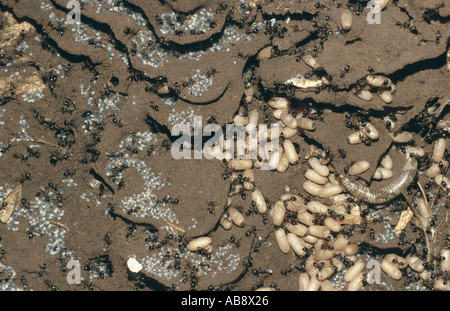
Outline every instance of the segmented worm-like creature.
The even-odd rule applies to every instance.
[[[412,182],[417,172],[417,162],[415,158],[412,157],[407,159],[407,160],[399,175],[394,178],[388,185],[376,191],[371,190],[370,188],[359,183],[355,183],[351,181],[346,177],[342,175],[339,176],[340,182],[345,189],[358,200],[361,201],[372,204],[383,204],[393,199],[402,193]]]

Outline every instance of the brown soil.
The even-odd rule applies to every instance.
[[[22,187],[22,194],[16,210],[31,210],[39,198],[57,204],[62,217],[46,224],[66,231],[63,240],[65,250],[52,254],[46,252],[49,235],[33,231],[32,219],[16,214],[17,230],[12,230],[9,224],[0,223],[1,264],[15,270],[14,285],[29,290],[191,290],[250,290],[265,286],[284,291],[298,290],[298,279],[304,260],[293,253],[282,254],[276,244],[271,217],[253,212],[250,190],[232,197],[232,206],[238,206],[245,216],[245,225],[225,230],[218,224],[227,204],[230,185],[225,162],[214,159],[174,160],[170,149],[173,143],[171,115],[192,109],[193,115],[202,117],[203,126],[215,120],[221,127],[231,123],[240,108],[257,109],[262,123],[267,116],[268,125],[275,122],[267,102],[273,96],[288,97],[296,113],[318,112],[315,131],[307,131],[290,139],[299,146],[300,163],[283,172],[255,170],[255,184],[272,205],[286,192],[308,196],[302,187],[308,157],[312,149],[328,150],[336,171],[341,172],[353,161],[368,160],[372,167],[359,178],[379,188],[388,182],[372,182],[371,177],[383,156],[388,153],[393,159],[396,176],[404,163],[403,147],[410,146],[423,147],[427,156],[421,158],[419,171],[428,169],[435,139],[448,136],[449,68],[450,5],[437,1],[393,0],[381,13],[381,24],[368,24],[366,1],[325,1],[315,2],[254,0],[194,1],[187,0],[157,1],[140,0],[116,1],[117,12],[104,2],[107,13],[99,11],[101,1],[82,1],[81,21],[91,38],[83,43],[75,41],[76,32],[66,24],[66,0],[47,1],[3,0],[0,5],[0,137],[0,198],[5,200],[7,186]],[[440,249],[449,247],[448,204],[431,218],[425,234],[433,237],[428,254],[416,219],[411,220],[401,235],[384,244],[370,237],[370,230],[376,235],[385,233],[385,223],[369,219],[367,225],[345,225],[342,232],[359,245],[361,258],[377,257],[392,252],[405,256],[412,253],[432,260],[426,268],[439,276]],[[142,172],[132,167],[123,167],[123,177],[115,179],[107,175],[108,165],[125,156],[133,156],[159,177],[160,182],[169,184],[152,192],[157,198],[157,210],[167,208],[176,215],[177,222],[161,217],[142,217],[121,208],[125,199],[147,192]],[[444,205],[448,195],[420,172],[408,191],[382,210],[384,216],[391,215],[391,226],[395,227],[402,209],[420,193],[419,184],[425,187],[435,207]],[[352,93],[369,73],[370,66],[375,74],[387,76],[397,88],[391,104],[384,103],[374,91],[370,102],[360,99]],[[132,254],[138,258],[160,256],[158,263],[171,262],[177,275],[169,278],[147,269],[138,276],[128,274],[127,261]],[[380,138],[370,144],[349,145],[345,139],[356,129],[348,127],[347,122],[361,119],[372,122],[379,130]],[[206,235],[213,239],[213,259],[203,258],[202,264],[191,261],[196,255],[186,255],[185,244],[193,238]],[[405,283],[420,285],[422,289],[434,289],[434,283],[406,276],[410,270],[405,269],[403,279],[396,281],[383,274],[381,280],[393,290],[411,289]],[[162,17],[172,12],[181,22],[197,19],[197,31],[164,32]],[[317,80],[328,74],[332,79],[330,85],[305,89],[285,85],[286,81],[298,74]],[[121,150],[120,144],[130,135],[150,131],[156,139],[141,150],[132,148]],[[66,280],[69,251],[81,264],[82,285],[70,285]],[[111,100],[118,95],[121,101],[101,111],[104,118],[85,131],[86,120],[100,111],[97,102]],[[341,30],[340,10],[348,5],[353,12],[353,27],[348,33]],[[213,83],[200,94],[192,91],[195,70]],[[410,130],[414,139],[406,144],[395,144],[390,134],[400,129]],[[303,62],[303,55],[314,55],[324,70],[314,70]],[[26,132],[34,141],[15,141],[21,132],[21,117],[29,123]],[[136,44],[141,33],[154,33],[153,41],[140,46]],[[143,56],[155,51],[161,53],[147,58],[149,62],[164,60],[162,66],[153,66],[141,60]],[[34,102],[26,101],[27,92],[39,90],[43,97]],[[269,57],[259,58],[258,53],[267,46],[272,47]],[[80,88],[82,84],[84,92],[91,84],[93,106]],[[203,12],[209,12],[215,21],[200,23]],[[81,199],[85,192],[92,192],[100,201]],[[365,284],[364,290],[386,290],[384,286]],[[9,281],[11,273],[0,269],[0,280]],[[385,117],[396,118],[393,127],[387,129]],[[245,95],[246,87],[255,91],[250,100]],[[170,94],[160,94],[164,85],[170,86]],[[145,21],[145,25],[135,21],[137,14]],[[65,179],[71,179],[78,185],[70,187]],[[216,252],[222,248],[226,251],[222,258]],[[89,184],[99,180],[100,189]],[[174,105],[165,104],[165,99],[174,100]],[[211,271],[203,272],[203,265],[211,267]],[[41,8],[46,4],[52,7],[48,10]],[[53,198],[45,196],[51,190]]]

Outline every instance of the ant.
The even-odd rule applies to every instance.
[[[179,203],[179,199],[178,198],[174,199],[172,198],[168,195],[163,198],[163,202],[169,204],[177,204]]]
[[[150,157],[152,153],[153,153],[155,149],[153,144],[151,145],[150,145],[147,151],[147,156],[148,156]]]
[[[165,148],[166,151],[168,151],[172,148],[171,147],[169,140],[165,138],[162,143],[161,145],[164,149]]]
[[[215,116],[213,115],[212,115],[208,118],[207,123],[210,124],[217,124],[217,121]]]
[[[22,184],[27,180],[31,180],[31,174],[27,172],[25,175],[26,176],[24,176],[20,179],[20,183]]]
[[[209,214],[211,214],[215,213],[216,202],[210,201],[206,204],[208,205],[208,210]]]
[[[128,227],[126,235],[126,238],[130,237],[136,229],[136,225],[132,223],[128,223]]]
[[[236,240],[236,239],[234,235],[232,235],[229,240],[230,243],[235,245],[238,249],[241,245],[241,244],[240,240],[242,239]]]
[[[104,239],[105,243],[109,246],[111,245],[111,241],[109,235],[107,234],[105,234]]]
[[[57,291],[58,289],[58,287],[53,284],[53,282],[47,279],[46,281],[45,279],[45,284],[49,287],[51,291]]]

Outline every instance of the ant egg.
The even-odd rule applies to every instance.
[[[398,267],[391,261],[384,259],[383,259],[380,265],[381,269],[392,278],[396,280],[400,280],[402,276],[402,274]]]
[[[252,100],[254,95],[255,91],[254,87],[250,86],[251,87],[246,87],[244,91],[246,103],[251,103]]]
[[[340,232],[342,227],[340,223],[336,220],[331,217],[326,217],[324,221],[324,225],[333,232]]]
[[[283,153],[280,159],[277,167],[277,171],[281,173],[286,171],[289,166],[290,161],[289,160],[286,155],[286,153]]]
[[[344,275],[344,278],[345,282],[350,282],[354,279],[360,275],[365,268],[366,265],[364,261],[362,260],[358,260],[350,267]]]
[[[243,185],[246,190],[253,190],[255,181],[253,169],[245,169],[243,173],[243,178],[244,180]]]
[[[434,178],[435,182],[437,185],[442,186],[443,182],[444,182],[446,186],[444,187],[447,188],[450,186],[450,179],[445,176],[444,176],[441,174],[440,174]]]
[[[230,219],[236,226],[241,227],[245,225],[245,222],[244,217],[241,212],[239,212],[236,208],[232,207],[228,209],[228,211]]]
[[[319,241],[320,240],[316,237],[308,234],[306,236],[302,237],[305,242],[309,244],[309,247],[311,247]]]
[[[344,247],[344,254],[347,256],[354,256],[358,253],[359,249],[358,245],[351,243],[353,244],[349,244]]]
[[[337,176],[334,174],[330,174],[328,177],[329,183],[333,185],[339,185],[339,180],[338,176]]]
[[[370,75],[366,77],[366,79],[367,83],[371,86],[376,87],[388,88],[392,85],[392,81],[388,78],[384,76],[378,75]]]
[[[265,163],[267,162],[262,159],[258,160],[259,159],[255,159],[254,162],[253,167],[257,169],[258,169],[262,168]]]
[[[360,291],[364,284],[363,281],[364,279],[363,274],[360,273],[360,274],[355,277],[349,284],[347,288],[347,291]]]
[[[339,252],[345,249],[345,248],[349,243],[349,241],[345,238],[343,236],[339,236],[335,241],[334,240],[333,247],[336,252]]]
[[[400,256],[393,253],[389,253],[391,254],[387,254],[384,258],[384,260],[394,263],[398,268],[402,269],[407,267],[407,263],[406,259]]]
[[[322,282],[318,280],[317,280],[315,276],[312,276],[308,284],[306,291],[318,291],[320,287]]]
[[[290,108],[290,104],[289,100],[283,97],[272,97],[268,102],[268,103],[272,108],[277,109],[286,110]]]
[[[408,256],[406,259],[409,266],[414,270],[419,273],[423,272],[425,270],[424,263],[419,257],[415,256]]]
[[[334,254],[331,250],[325,249],[321,249],[317,251],[316,251],[313,256],[316,261],[323,261],[330,260],[332,257],[333,259]]]
[[[283,111],[280,115],[280,119],[283,123],[286,126],[292,129],[297,129],[298,123],[297,125],[297,120],[292,114],[285,111]]]
[[[338,194],[342,193],[343,189],[342,189],[341,185],[337,184],[327,184],[319,191],[318,196],[321,198],[329,198]]]
[[[307,226],[310,226],[314,224],[315,217],[311,214],[307,212],[303,212],[305,213],[301,213],[297,214],[297,218],[299,221]]]
[[[286,213],[286,209],[284,206],[284,202],[282,201],[277,201],[274,206],[273,210],[272,219],[274,225],[277,226],[281,226],[284,220]]]
[[[334,269],[328,263],[328,266],[326,265],[320,270],[317,269],[317,272],[315,273],[317,280],[322,282],[321,286],[323,285],[323,281],[327,280],[334,272]]]
[[[379,180],[382,179],[388,179],[392,177],[393,175],[393,171],[389,169],[387,169],[383,167],[378,167],[375,172],[373,176],[373,179]]]
[[[260,190],[259,190],[255,188],[252,192],[252,199],[255,203],[255,205],[258,210],[258,212],[263,213],[265,213],[267,210],[267,205],[265,201],[265,199]]]
[[[434,178],[440,174],[442,173],[443,167],[441,168],[438,163],[433,163],[426,171],[426,176],[429,178]]]
[[[341,13],[341,23],[343,30],[348,31],[351,29],[352,25],[353,18],[352,13],[351,11],[347,9],[343,9]]]
[[[318,158],[314,157],[310,157],[308,161],[311,168],[315,170],[319,175],[326,177],[328,177],[329,173],[329,170],[327,166],[323,165],[319,162]]]
[[[250,127],[250,129],[256,129],[258,125],[259,119],[259,115],[257,110],[255,109],[248,112],[248,122],[247,127]]]
[[[367,122],[366,125],[361,128],[361,131],[364,135],[373,140],[377,140],[379,137],[379,133],[378,131],[372,123]]]
[[[225,215],[222,215],[219,222],[222,227],[226,230],[228,230],[232,228],[233,223],[228,216],[224,214]]]
[[[283,144],[283,146],[285,153],[286,156],[289,161],[289,163],[294,165],[298,163],[298,155],[294,145],[291,141],[286,139]]]
[[[315,130],[316,124],[315,126],[315,121],[304,117],[301,117],[301,115],[298,115],[296,118],[298,127],[301,129],[312,131]]]
[[[388,104],[392,102],[392,94],[390,90],[385,88],[378,88],[377,91],[377,93],[381,100]]]
[[[336,291],[336,289],[329,280],[325,280],[321,282],[321,286],[320,287],[321,291]]]
[[[236,125],[241,125],[246,126],[248,123],[248,117],[246,117],[242,115],[239,114],[237,115],[233,118],[233,123]]]
[[[305,63],[312,68],[318,71],[322,71],[324,68],[318,64],[316,59],[310,55],[306,55],[302,58]]]
[[[314,213],[323,214],[327,214],[330,207],[329,206],[317,201],[311,201],[307,203],[306,206],[308,210],[309,211],[314,214]]]
[[[301,238],[296,235],[292,233],[288,233],[287,235],[287,239],[290,246],[296,254],[300,256],[304,256],[306,253],[305,247],[306,248],[307,248],[307,244]]]
[[[331,232],[327,227],[319,225],[313,225],[308,228],[308,234],[309,234],[315,237],[324,239],[325,238],[329,236]]]
[[[284,127],[280,129],[279,133],[286,139],[290,138],[296,135],[297,133],[297,129],[293,129],[289,127]]]
[[[381,161],[381,166],[387,169],[392,170],[393,166],[393,162],[391,157],[388,155],[386,155]]]
[[[293,212],[302,213],[306,211],[307,209],[305,204],[304,203],[303,199],[300,199],[293,201],[290,199],[286,200],[283,200],[285,208],[289,211]]]
[[[425,154],[425,150],[422,148],[420,148],[408,146],[404,149],[406,149],[407,154],[412,154],[410,153],[417,155],[419,157],[423,157]]]
[[[287,253],[290,251],[290,245],[288,241],[288,239],[285,232],[283,228],[280,228],[275,231],[275,236],[278,246],[282,252],[286,254]]]
[[[307,291],[310,280],[309,274],[304,272],[299,275],[299,290],[302,291]]]
[[[284,193],[286,194],[281,195],[280,200],[285,201],[299,202],[303,204],[304,204],[304,200],[301,196],[289,193]]]
[[[428,270],[425,270],[421,273],[419,273],[420,278],[425,281],[426,281],[430,280],[432,272]]]
[[[304,172],[304,177],[313,182],[317,184],[323,185],[327,183],[328,181],[329,180],[325,177],[317,173],[315,170],[311,169],[306,169]]]
[[[347,143],[353,145],[358,144],[363,142],[363,137],[364,137],[362,132],[361,131],[357,131],[351,134],[347,137]]]
[[[450,291],[450,281],[449,283],[446,279],[445,281],[445,283],[443,278],[438,278],[434,283],[434,289],[440,291]]]
[[[369,87],[365,87],[358,89],[354,90],[354,95],[355,95],[359,98],[363,100],[368,101],[372,100],[373,96],[371,92]]]
[[[281,119],[281,114],[287,111],[288,110],[285,110],[277,109],[273,111],[273,117],[279,120]]]
[[[277,150],[273,151],[269,158],[268,165],[270,170],[274,170],[277,169],[284,151],[280,148]]]
[[[187,245],[187,249],[192,252],[196,251],[199,249],[204,249],[211,245],[212,241],[213,240],[209,237],[200,237],[190,241]]]
[[[403,132],[399,132],[392,134],[393,141],[397,143],[406,143],[412,140],[413,136],[411,133],[406,131],[401,131]]]
[[[333,258],[332,260],[334,265],[337,272],[341,272],[344,270],[344,266],[345,267],[343,262],[337,258]]]
[[[448,249],[444,250],[442,250],[440,254],[441,257],[445,259],[441,260],[441,269],[444,273],[446,271],[450,272],[450,250]]]
[[[389,4],[390,0],[380,0],[378,1],[380,6],[380,11],[381,11]]]
[[[233,196],[237,194],[240,194],[243,189],[244,189],[242,185],[240,184],[236,184],[238,185],[234,185],[231,189],[230,187],[230,190],[228,194],[229,197]]]
[[[304,225],[299,223],[295,224],[295,225],[291,223],[287,223],[285,226],[285,229],[294,234],[300,237],[304,237],[307,233],[308,231],[308,227]]]
[[[142,264],[138,262],[135,258],[131,257],[132,258],[129,258],[127,262],[127,266],[130,271],[134,273],[136,273],[140,272],[143,268]]]
[[[237,171],[251,169],[253,165],[253,161],[249,159],[233,159],[228,162],[228,167]]]
[[[432,160],[437,163],[439,163],[443,159],[446,147],[446,143],[445,138],[439,138],[435,143],[433,149]]]
[[[370,165],[371,164],[367,161],[360,161],[355,163],[349,168],[348,173],[350,175],[357,175],[361,174],[365,172],[369,169]]]
[[[319,192],[321,191],[323,187],[315,183],[308,180],[302,184],[303,189],[308,193],[315,196],[318,196]]]

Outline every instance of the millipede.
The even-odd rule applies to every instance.
[[[413,157],[409,157],[406,162],[399,175],[392,179],[392,181],[387,185],[376,191],[371,189],[370,188],[359,183],[354,183],[348,178],[340,174],[340,182],[345,189],[358,200],[364,202],[377,205],[385,203],[390,201],[405,191],[408,186],[410,185],[417,173],[417,160]]]

